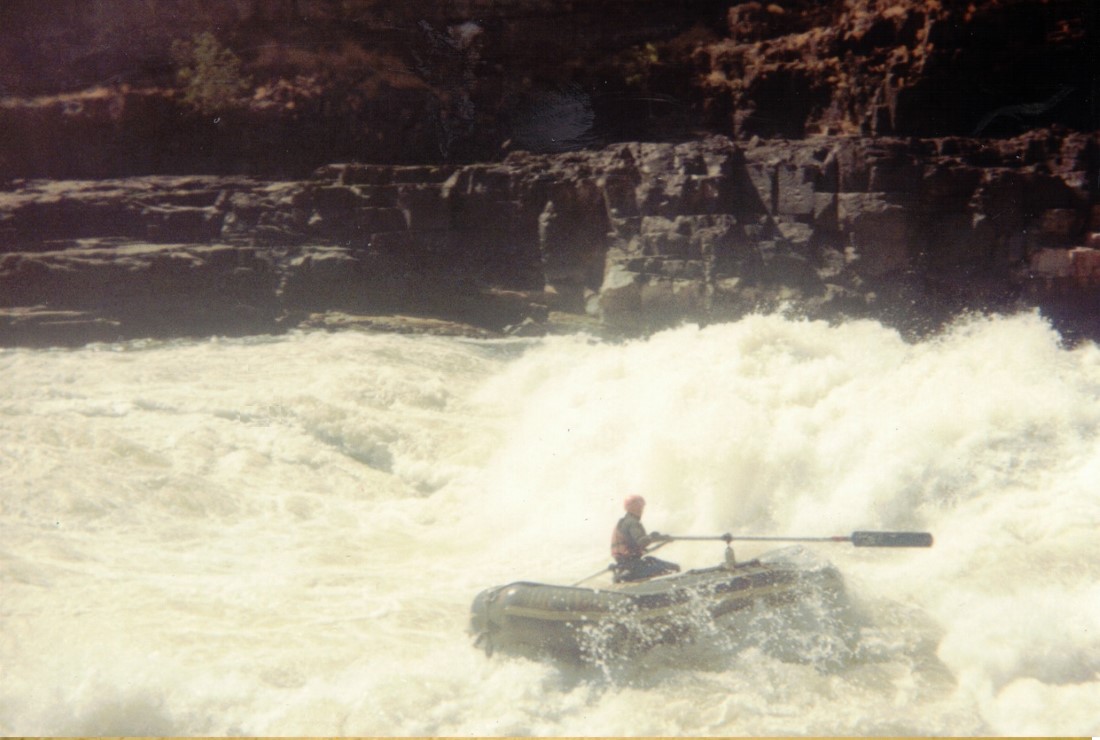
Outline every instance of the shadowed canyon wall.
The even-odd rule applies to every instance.
[[[5,344],[73,343],[131,337],[280,331],[304,323],[341,326],[393,314],[461,322],[464,331],[552,332],[569,315],[611,332],[646,331],[686,320],[708,322],[779,308],[817,317],[874,317],[919,335],[966,311],[1041,309],[1070,337],[1099,336],[1100,163],[1096,111],[1097,5],[1081,0],[738,2],[473,0],[429,4],[304,0],[277,2],[83,0],[51,5],[11,0],[0,7],[0,336]],[[233,60],[184,75],[178,48],[210,33],[206,58]],[[194,83],[227,85],[234,99],[195,103]]]

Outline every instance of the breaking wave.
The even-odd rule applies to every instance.
[[[1094,539],[1100,519],[1100,353],[1093,344],[1068,349],[1037,315],[964,321],[939,337],[912,344],[873,321],[837,325],[757,315],[726,325],[677,328],[644,340],[610,343],[583,336],[494,341],[307,332],[275,338],[105,345],[62,351],[11,349],[0,352],[0,458],[4,483],[0,499],[0,665],[0,732],[12,735],[1096,735],[1100,702],[1100,566]],[[858,529],[928,530],[937,538],[930,551],[806,544],[805,548],[843,573],[850,603],[827,614],[811,607],[783,619],[766,609],[731,615],[732,628],[674,652],[657,648],[623,667],[588,675],[533,660],[484,656],[465,633],[470,601],[481,588],[523,578],[568,584],[606,565],[608,537],[626,491],[647,497],[646,525],[673,534],[843,535]],[[723,555],[714,543],[675,543],[661,553],[689,568],[715,565]],[[756,557],[768,548],[740,543],[738,558]]]

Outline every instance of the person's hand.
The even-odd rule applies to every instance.
[[[651,541],[658,542],[669,541],[673,538],[669,535],[654,531],[650,535]]]

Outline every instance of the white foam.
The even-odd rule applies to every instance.
[[[765,315],[703,329],[688,327],[617,345],[576,337],[500,342],[316,333],[266,339],[144,344],[60,352],[0,351],[0,462],[3,466],[0,636],[0,730],[6,734],[715,735],[1093,734],[1100,659],[1096,479],[1100,471],[1100,352],[1091,345],[1068,351],[1036,315],[970,321],[937,340],[910,345],[872,321],[834,326]],[[850,665],[831,672],[750,649],[695,663],[657,658],[623,674],[589,677],[526,661],[483,657],[464,633],[469,600],[484,586],[521,578],[573,582],[607,565],[609,533],[628,491],[647,497],[646,525],[677,534],[845,535],[857,529],[929,530],[937,537],[930,551],[808,544],[845,573],[861,612],[862,643]],[[721,542],[669,545],[661,555],[691,567],[714,564],[723,556]],[[735,543],[741,559],[765,551],[764,544]]]

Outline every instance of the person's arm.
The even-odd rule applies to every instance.
[[[666,536],[656,532],[647,534],[645,528],[640,522],[635,520],[628,523],[628,533],[632,540],[643,550],[647,549],[651,544],[665,540]]]
[[[670,537],[655,531],[648,534],[644,534],[638,541],[643,548],[647,548],[654,543],[668,541]]]

